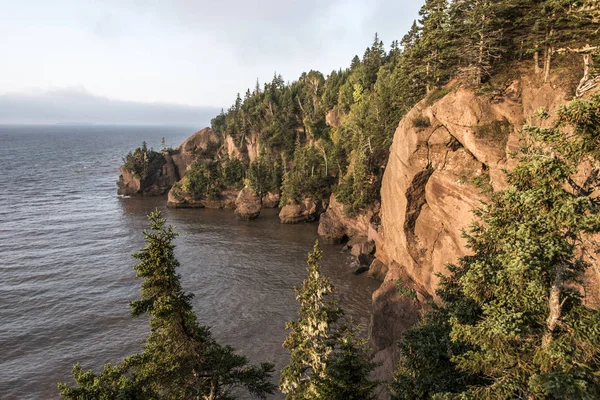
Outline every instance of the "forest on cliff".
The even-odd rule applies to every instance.
[[[522,63],[532,67],[542,80],[547,80],[553,68],[557,68],[574,55],[592,55],[598,43],[599,18],[596,4],[590,1],[538,0],[477,1],[473,0],[427,0],[421,10],[419,19],[401,40],[393,40],[388,51],[377,35],[361,57],[355,55],[348,68],[333,71],[326,77],[316,70],[304,73],[296,80],[288,83],[277,73],[271,81],[238,95],[233,105],[212,120],[212,130],[224,137],[229,135],[242,150],[248,137],[257,136],[261,149],[254,160],[242,155],[233,162],[222,152],[211,165],[198,164],[189,172],[193,182],[185,188],[200,195],[218,195],[219,191],[236,184],[241,188],[246,177],[258,192],[281,192],[281,205],[300,202],[306,198],[325,201],[332,192],[350,213],[369,206],[379,199],[379,190],[393,135],[401,118],[419,101],[426,97],[431,104],[462,83],[490,96],[502,89],[503,80]],[[415,124],[427,124],[427,120],[415,120]]]

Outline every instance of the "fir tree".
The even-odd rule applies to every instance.
[[[580,251],[596,251],[597,245],[588,241],[590,235],[600,231],[600,201],[592,194],[598,186],[600,99],[597,95],[591,102],[577,101],[560,110],[558,126],[548,129],[528,126],[524,130],[547,145],[544,149],[533,145],[525,149],[516,168],[508,174],[509,188],[495,195],[490,203],[476,212],[484,223],[476,224],[468,238],[475,255],[462,260],[464,275],[460,277],[460,287],[465,296],[482,308],[482,317],[475,323],[464,323],[455,318],[451,319],[451,339],[473,348],[453,359],[459,369],[473,375],[483,375],[490,379],[490,383],[472,386],[463,394],[469,398],[502,399],[524,398],[533,399],[551,398],[588,399],[600,397],[600,312],[585,307],[577,287],[578,280],[589,266]],[[585,160],[592,166],[592,173],[584,181],[577,180],[578,166]]]
[[[150,334],[141,353],[128,357],[118,366],[107,365],[100,375],[82,371],[78,364],[73,370],[79,387],[71,388],[64,384],[58,384],[63,398],[80,400],[105,399],[189,399],[193,398],[212,399],[233,399],[232,388],[243,388],[256,397],[263,398],[274,392],[275,386],[269,382],[274,365],[265,363],[258,367],[249,365],[245,357],[235,354],[231,347],[219,345],[212,336],[208,327],[199,325],[191,305],[192,295],[183,291],[177,271],[179,263],[175,257],[173,240],[177,235],[172,227],[165,227],[166,221],[158,210],[149,215],[150,230],[145,232],[146,247],[133,255],[140,263],[134,267],[138,277],[143,277],[141,299],[130,303],[133,316],[149,315]]]
[[[503,51],[502,42],[503,26],[500,17],[500,10],[507,5],[503,3],[490,0],[456,0],[452,3],[451,12],[451,28],[456,36],[458,50],[462,60],[462,65],[459,70],[464,82],[471,86],[478,87],[491,73],[493,63],[501,57]]]
[[[423,56],[422,61],[425,66],[425,79],[428,94],[434,87],[442,85],[448,77],[449,60],[451,57],[449,53],[452,48],[449,44],[448,23],[448,4],[447,0],[427,0],[420,11],[421,20],[418,22],[422,25],[421,32],[422,30],[420,45],[422,48]]]
[[[281,375],[280,388],[287,399],[308,400],[347,400],[372,399],[376,383],[369,380],[368,376],[376,365],[367,360],[367,350],[363,341],[357,340],[350,325],[342,323],[342,311],[334,301],[326,301],[326,296],[332,293],[333,287],[327,278],[321,276],[319,262],[323,253],[316,242],[313,252],[308,255],[308,277],[296,291],[297,299],[300,304],[299,319],[288,323],[285,327],[291,331],[283,345],[291,351],[290,364],[284,368]]]

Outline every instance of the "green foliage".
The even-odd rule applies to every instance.
[[[243,97],[238,95],[233,105],[212,120],[212,128],[222,136],[230,135],[241,151],[258,136],[262,156],[269,164],[281,161],[281,169],[285,174],[282,191],[286,201],[295,202],[304,196],[326,196],[331,190],[330,181],[339,183],[336,193],[351,212],[359,211],[377,200],[382,168],[386,165],[394,133],[401,118],[418,102],[427,96],[426,105],[430,106],[451,92],[447,85],[454,79],[481,92],[496,93],[508,78],[507,70],[516,73],[515,63],[535,55],[544,61],[544,69],[548,71],[559,48],[562,54],[589,44],[600,45],[598,7],[593,1],[543,0],[517,0],[503,1],[481,0],[425,0],[418,19],[401,40],[393,40],[388,52],[377,34],[362,56],[354,56],[348,69],[333,70],[326,78],[318,71],[303,72],[296,81],[287,83],[276,73],[271,81],[247,91]],[[304,171],[307,167],[306,153],[311,152],[317,142],[326,148],[327,172],[316,176],[309,164],[310,176]],[[479,128],[480,136],[503,144],[507,137],[506,123],[498,122]],[[424,116],[414,120],[415,127],[422,129],[430,125]],[[326,114],[333,110],[335,117],[331,127],[326,125]],[[364,189],[368,186],[375,188],[373,193],[366,194]],[[353,172],[354,166],[360,164],[360,173]]]
[[[491,193],[493,192],[493,188],[491,184],[490,179],[491,179],[489,173],[486,172],[478,176],[476,176],[471,179],[471,183],[472,183],[482,191],[482,193]]]
[[[369,163],[370,161],[367,157],[364,151],[352,152],[352,170],[344,179],[338,187],[336,199],[344,205],[344,211],[351,215],[368,206],[377,198],[380,187],[380,182],[376,181],[372,173],[372,169]]]
[[[177,271],[179,263],[175,257],[173,241],[177,235],[172,227],[165,227],[166,221],[158,210],[149,215],[150,230],[144,232],[146,247],[133,255],[139,262],[134,268],[138,277],[142,278],[141,298],[130,303],[133,317],[149,315],[150,332],[142,352],[126,358],[121,364],[114,366],[107,364],[99,376],[90,371],[84,373],[77,364],[73,369],[78,386],[72,389],[65,384],[59,384],[61,395],[68,399],[185,399],[189,398],[234,399],[233,389],[243,388],[253,396],[265,399],[267,394],[273,394],[275,387],[269,382],[274,365],[265,363],[258,366],[249,365],[245,357],[235,354],[231,347],[218,344],[212,336],[209,328],[199,324],[191,306],[192,294],[183,292]]]
[[[580,279],[590,265],[580,254],[597,252],[597,244],[589,239],[600,231],[600,202],[593,194],[598,187],[598,125],[600,97],[587,101],[575,101],[560,110],[557,125],[551,128],[527,127],[523,130],[543,145],[529,143],[520,154],[518,165],[508,174],[508,188],[493,195],[490,202],[475,211],[481,222],[475,223],[467,238],[474,255],[462,258],[458,266],[450,266],[451,276],[441,284],[442,301],[441,320],[427,319],[414,330],[425,329],[435,333],[434,347],[412,352],[416,343],[408,335],[405,343],[410,345],[411,353],[404,350],[394,389],[398,398],[434,398],[437,392],[440,398],[499,399],[527,398],[542,399],[589,399],[600,397],[600,312],[583,306],[581,295],[576,289]],[[458,385],[447,383],[436,387],[433,376],[459,376]],[[442,370],[432,370],[421,362],[431,353],[434,360],[442,360]],[[577,179],[583,160],[589,163],[587,178]],[[402,393],[413,393],[412,397],[403,397]]]
[[[449,276],[439,275],[440,285],[436,292],[442,301],[442,305],[431,304],[431,311],[426,312],[420,321],[405,332],[399,342],[399,360],[390,389],[394,400],[418,400],[436,398],[438,394],[443,393],[448,395],[466,390],[469,385],[474,385],[486,382],[481,376],[468,374],[459,370],[452,361],[452,357],[466,352],[472,348],[460,342],[452,341],[450,337],[451,328],[450,318],[455,318],[464,323],[474,323],[481,316],[481,311],[477,304],[465,296],[461,291],[460,280],[464,273],[464,269],[451,265],[447,267],[450,272]]]
[[[299,319],[288,323],[286,327],[290,332],[283,346],[291,351],[290,362],[283,370],[281,374],[280,388],[289,400],[293,399],[312,400],[322,399],[341,400],[353,399],[360,400],[374,399],[373,392],[378,383],[370,381],[368,377],[376,365],[368,360],[367,349],[364,341],[358,340],[351,325],[342,321],[342,311],[335,301],[326,301],[325,298],[333,292],[333,287],[327,278],[321,276],[319,261],[323,255],[317,243],[308,258],[308,276],[301,287],[295,289],[297,300],[300,304]]]
[[[417,296],[417,294],[415,290],[405,285],[402,279],[397,279],[395,283],[396,283],[396,293],[401,296],[399,297],[406,298],[416,300]]]
[[[447,95],[452,92],[452,88],[440,88],[430,93],[425,103],[428,107],[434,104],[438,101],[445,97]]]
[[[247,175],[248,182],[250,187],[258,196],[262,198],[270,192],[278,192],[280,187],[282,178],[281,177],[282,171],[279,163],[277,162],[273,164],[269,163],[264,157],[260,157],[250,164]]]
[[[416,128],[423,129],[427,128],[431,126],[431,122],[428,116],[419,115],[418,116],[414,118],[412,122],[414,127]]]
[[[281,204],[291,203],[292,204],[300,202],[304,198],[310,198],[318,200],[328,197],[331,189],[331,185],[329,176],[328,151],[325,145],[298,146],[294,154],[294,163],[291,169],[283,177]]]
[[[198,161],[191,164],[182,183],[182,189],[188,194],[195,198],[206,198],[212,200],[217,199],[222,188],[219,171],[218,164],[217,162],[198,162]]]
[[[125,168],[133,173],[136,178],[142,180],[151,175],[161,168],[164,161],[162,154],[147,148],[146,142],[143,142],[142,146],[127,154],[123,160]]]
[[[241,189],[243,185],[244,173],[244,167],[243,163],[236,158],[230,158],[227,152],[225,155],[220,161],[218,166],[219,170],[219,180],[222,186],[227,187],[233,187],[239,189]]]

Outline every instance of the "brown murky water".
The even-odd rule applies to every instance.
[[[125,356],[138,351],[147,332],[146,320],[130,318],[127,302],[137,297],[139,284],[132,269],[134,261],[129,254],[143,246],[142,229],[147,225],[145,214],[158,207],[179,232],[177,255],[182,265],[180,272],[185,290],[195,294],[194,305],[200,321],[211,326],[216,337],[223,343],[230,344],[254,361],[272,361],[280,369],[287,361],[287,352],[280,346],[286,335],[283,324],[296,316],[297,307],[292,289],[305,278],[305,260],[316,238],[316,225],[280,225],[275,210],[266,210],[256,222],[238,221],[231,211],[209,210],[173,210],[165,208],[166,198],[122,199],[116,196],[115,183],[122,154],[145,140],[157,148],[163,135],[172,146],[179,143],[193,131],[185,128],[55,127],[0,127],[0,188],[0,318],[0,399],[57,399],[56,381],[71,381],[71,366],[79,360],[83,367],[97,370],[107,361],[117,362]],[[323,273],[330,277],[343,307],[358,324],[368,325],[371,293],[378,285],[367,278],[351,275],[350,259],[338,246],[324,246]]]

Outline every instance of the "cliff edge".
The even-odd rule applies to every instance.
[[[558,75],[542,86],[535,76],[524,75],[506,83],[502,91],[489,95],[482,95],[464,88],[448,89],[431,95],[420,102],[402,119],[395,133],[381,188],[381,224],[375,234],[377,263],[386,266],[382,286],[373,295],[373,312],[371,328],[372,343],[377,360],[385,363],[379,372],[382,378],[389,378],[395,359],[395,343],[403,331],[416,322],[428,301],[437,300],[435,292],[439,280],[438,274],[446,274],[446,264],[455,262],[468,252],[462,233],[473,223],[472,210],[487,198],[484,189],[499,190],[505,186],[503,170],[513,166],[510,154],[519,148],[520,130],[527,121],[540,124],[534,115],[536,110],[546,108],[551,114],[572,97],[573,89],[564,85],[565,80]],[[594,302],[598,297],[599,274],[591,271],[585,282],[592,282],[586,295]],[[398,290],[399,285],[411,288],[417,295],[415,300],[408,299]],[[551,119],[543,124],[552,124]]]

